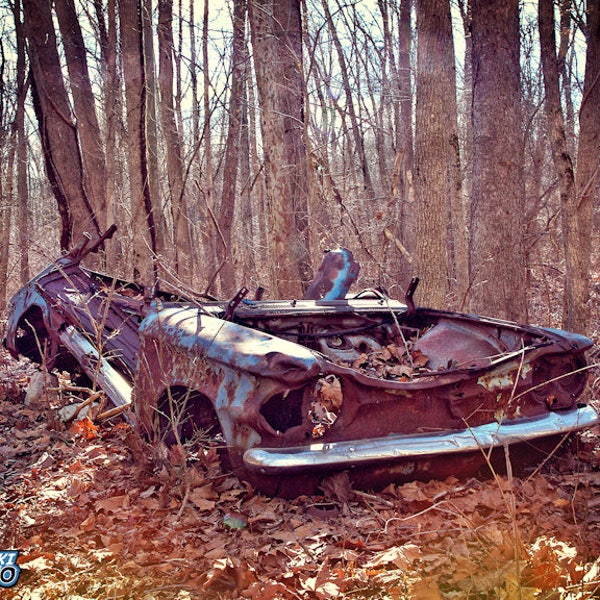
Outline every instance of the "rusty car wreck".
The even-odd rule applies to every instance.
[[[238,477],[266,493],[291,496],[315,491],[324,476],[346,470],[356,487],[378,487],[390,482],[474,473],[492,462],[493,450],[505,458],[503,448],[533,448],[599,422],[598,414],[581,400],[587,382],[586,352],[593,343],[581,335],[465,314],[414,307],[411,288],[402,303],[377,290],[347,293],[359,270],[350,252],[342,249],[328,253],[305,298],[296,300],[247,300],[245,288],[231,301],[181,297],[156,289],[150,294],[136,285],[83,268],[81,260],[104,241],[92,244],[85,241],[49,266],[16,294],[11,303],[5,345],[14,356],[23,355],[50,368],[80,373],[100,387],[125,418],[151,436],[160,431],[171,440],[186,440],[202,429],[225,448],[224,459]]]

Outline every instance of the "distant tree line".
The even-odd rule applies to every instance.
[[[264,286],[270,296],[297,297],[307,285],[324,249],[340,244],[352,248],[362,264],[361,282],[401,296],[412,275],[420,275],[419,304],[466,309],[521,321],[530,317],[530,288],[563,305],[563,326],[583,332],[588,326],[594,223],[600,188],[600,0],[364,0],[93,0],[1,0],[0,83],[0,310],[11,292],[60,251],[76,243],[85,231],[95,239],[114,222],[120,227],[92,266],[150,285],[158,278],[165,287],[229,297],[241,286]]]

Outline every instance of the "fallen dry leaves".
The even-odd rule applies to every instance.
[[[0,591],[0,597],[27,600],[123,598],[150,600],[210,598],[289,599],[376,598],[432,600],[443,599],[580,599],[600,596],[600,430],[584,432],[558,452],[540,472],[527,477],[460,481],[450,476],[447,480],[393,485],[375,494],[351,489],[343,473],[323,483],[323,496],[302,496],[293,501],[263,497],[219,469],[217,455],[149,447],[129,427],[117,421],[99,426],[84,419],[67,428],[56,416],[62,398],[26,405],[22,401],[33,368],[2,358],[0,362],[0,450],[2,487],[0,491],[0,549],[18,549],[21,576],[15,588]]]

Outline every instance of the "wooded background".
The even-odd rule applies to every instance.
[[[362,265],[360,285],[382,287],[401,298],[412,274],[422,278],[416,299],[419,304],[462,309],[519,320],[532,318],[533,295],[561,309],[563,327],[584,332],[590,327],[590,292],[594,290],[595,215],[599,201],[600,113],[600,0],[177,0],[1,0],[0,81],[0,315],[11,293],[86,231],[96,238],[114,222],[120,229],[92,266],[151,286],[157,276],[163,286],[231,297],[239,286],[265,286],[269,297],[298,297],[312,277],[324,249],[341,245],[351,248]]]

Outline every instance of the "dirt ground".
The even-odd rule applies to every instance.
[[[97,425],[85,418],[63,421],[58,410],[75,402],[65,391],[25,402],[25,394],[35,367],[14,361],[0,350],[0,550],[19,550],[20,578],[15,586],[0,590],[0,598],[27,600],[253,598],[258,599],[402,598],[431,599],[567,599],[600,598],[600,427],[585,431],[564,442],[540,468],[518,477],[418,482],[390,486],[377,494],[351,490],[344,474],[324,482],[322,495],[286,500],[264,497],[221,470],[216,455],[188,448],[185,453],[147,445],[131,428],[118,420]],[[591,376],[590,396],[595,400],[596,376]]]

